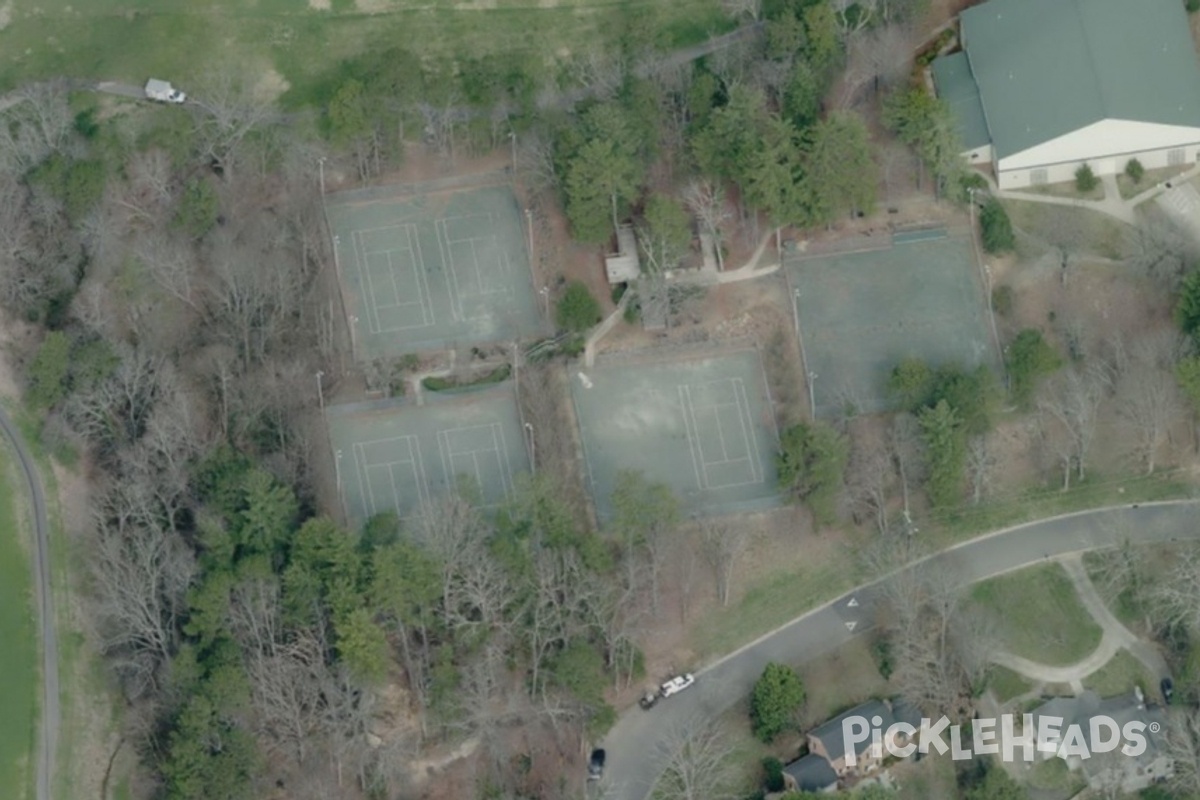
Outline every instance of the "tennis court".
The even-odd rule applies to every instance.
[[[358,359],[388,358],[420,350],[443,349],[459,345],[516,339],[540,333],[543,327],[532,285],[524,217],[507,185],[452,191],[384,195],[378,190],[330,195],[327,207],[342,290]]]
[[[870,414],[889,408],[885,385],[893,367],[903,358],[916,357],[936,366],[955,363],[967,369],[986,364],[998,369],[1000,364],[988,317],[988,301],[969,235],[948,235],[943,228],[897,233],[888,248],[793,259],[787,265],[789,282],[792,287],[803,358],[811,380],[817,417],[831,417],[850,405]]]
[[[496,507],[512,497],[515,476],[530,468],[511,382],[497,387],[444,396],[429,393],[425,405],[416,406],[399,399],[329,407],[326,413],[337,463],[337,478],[347,518],[355,525],[382,511],[393,511],[403,518],[418,514],[422,508],[462,483],[480,494],[484,507]]]
[[[774,461],[778,439],[759,356],[753,349],[677,361],[599,361],[594,368],[573,374],[571,389],[582,436],[591,492],[601,519],[611,516],[611,495],[620,469],[640,470],[651,480],[666,483],[677,493],[686,512],[725,513],[771,507],[779,502]]]

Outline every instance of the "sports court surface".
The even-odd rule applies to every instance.
[[[685,513],[726,513],[772,507],[779,502],[774,461],[778,438],[766,391],[765,378],[757,351],[745,350],[725,354],[670,361],[598,361],[594,368],[572,373],[571,389],[581,432],[590,487],[599,517],[611,518],[611,495],[620,469],[641,470],[649,480],[667,483],[679,496]]]
[[[389,358],[416,351],[519,338],[538,333],[542,327],[532,283],[523,215],[507,185],[430,193],[374,190],[330,195],[327,208],[344,299],[353,333],[357,359]]]
[[[481,493],[484,506],[494,507],[512,497],[515,476],[529,468],[512,382],[494,387],[447,396],[426,393],[426,405],[416,406],[399,399],[333,406],[326,411],[346,518],[357,526],[376,513],[393,510],[402,518],[418,515],[420,509],[458,485],[463,478]]]
[[[902,359],[913,356],[934,365],[957,364],[968,369],[984,364],[999,368],[999,357],[991,332],[986,295],[969,236],[948,235],[942,230],[896,233],[890,248],[793,259],[788,264],[788,278],[793,290],[805,367],[811,374],[817,417],[830,417],[849,404],[872,414],[889,408],[885,385],[892,368]]]

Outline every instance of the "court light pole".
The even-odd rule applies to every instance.
[[[544,286],[539,291],[539,295],[543,298],[544,310],[544,314],[548,320],[550,315],[549,304],[549,290],[548,286]]]
[[[815,421],[816,417],[815,398],[815,381],[818,376],[815,372],[809,370],[808,377],[808,386],[810,397],[810,404],[813,420]]]
[[[323,169],[326,157],[322,156],[318,158],[319,170],[319,179],[320,191],[323,197],[325,193],[324,171]]]
[[[531,466],[531,472],[536,474],[536,446],[533,427],[531,423],[525,421],[524,427],[528,437]]]
[[[324,373],[325,372],[318,370],[315,375],[317,384],[319,402],[319,406],[322,410],[324,406],[323,399],[323,390],[322,381]]]
[[[509,136],[511,144],[511,153],[512,163],[511,170],[513,175],[515,176],[517,169],[517,136],[516,131],[510,131]]]
[[[532,263],[534,255],[534,245],[533,230],[532,211],[526,207],[525,213],[528,229],[528,242],[530,258]]]

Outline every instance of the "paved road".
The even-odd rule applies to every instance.
[[[718,715],[746,697],[766,664],[772,661],[796,664],[814,660],[861,635],[872,626],[873,608],[880,594],[879,583],[865,585],[797,619],[698,672],[696,685],[682,694],[665,700],[648,712],[635,707],[625,714],[606,737],[607,767],[603,797],[615,800],[644,800],[660,770],[659,747],[671,731],[698,718]],[[1139,545],[1200,537],[1200,524],[1196,524],[1200,501],[1175,501],[1105,508],[1046,519],[989,534],[928,557],[920,564],[952,575],[962,586],[1064,554],[1115,545],[1127,538]]]
[[[34,580],[42,645],[42,719],[37,768],[36,791],[37,800],[50,800],[60,719],[58,657],[56,626],[51,587],[48,536],[48,517],[44,492],[39,473],[19,430],[5,410],[0,407],[0,427],[14,449],[28,489],[34,516],[35,544]]]

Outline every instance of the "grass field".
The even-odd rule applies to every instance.
[[[607,49],[628,28],[659,31],[661,46],[674,47],[695,43],[733,27],[716,0],[673,0],[669,3],[646,0],[497,0],[475,3],[440,0],[329,0],[311,3],[307,0],[11,0],[9,24],[0,31],[0,87],[10,88],[23,80],[59,76],[142,82],[151,75],[169,79],[187,90],[188,78],[218,63],[242,64],[252,76],[272,67],[299,93],[335,65],[370,48],[405,47],[424,58],[437,60],[512,50],[534,54],[549,63],[585,49]]]
[[[988,673],[987,685],[999,703],[1005,703],[1031,690],[1033,686],[1030,681],[1018,673],[1003,667],[993,665]]]
[[[1152,696],[1157,690],[1157,682],[1153,675],[1149,674],[1142,663],[1126,650],[1122,649],[1118,651],[1108,663],[1091,675],[1083,679],[1084,688],[1092,690],[1102,697],[1111,697],[1128,693],[1136,686],[1140,686],[1147,696]]]
[[[29,554],[14,503],[14,478],[10,453],[4,448],[0,453],[0,641],[4,644],[0,662],[0,709],[4,710],[0,722],[0,782],[6,796],[18,799],[32,797],[33,770],[32,766],[38,681],[37,652]]]
[[[971,592],[972,603],[990,613],[997,627],[998,644],[1016,655],[1049,665],[1065,665],[1077,662],[1093,651],[1101,639],[1102,631],[1082,605],[1068,576],[1058,564],[1052,563],[1028,568],[980,583]]]

